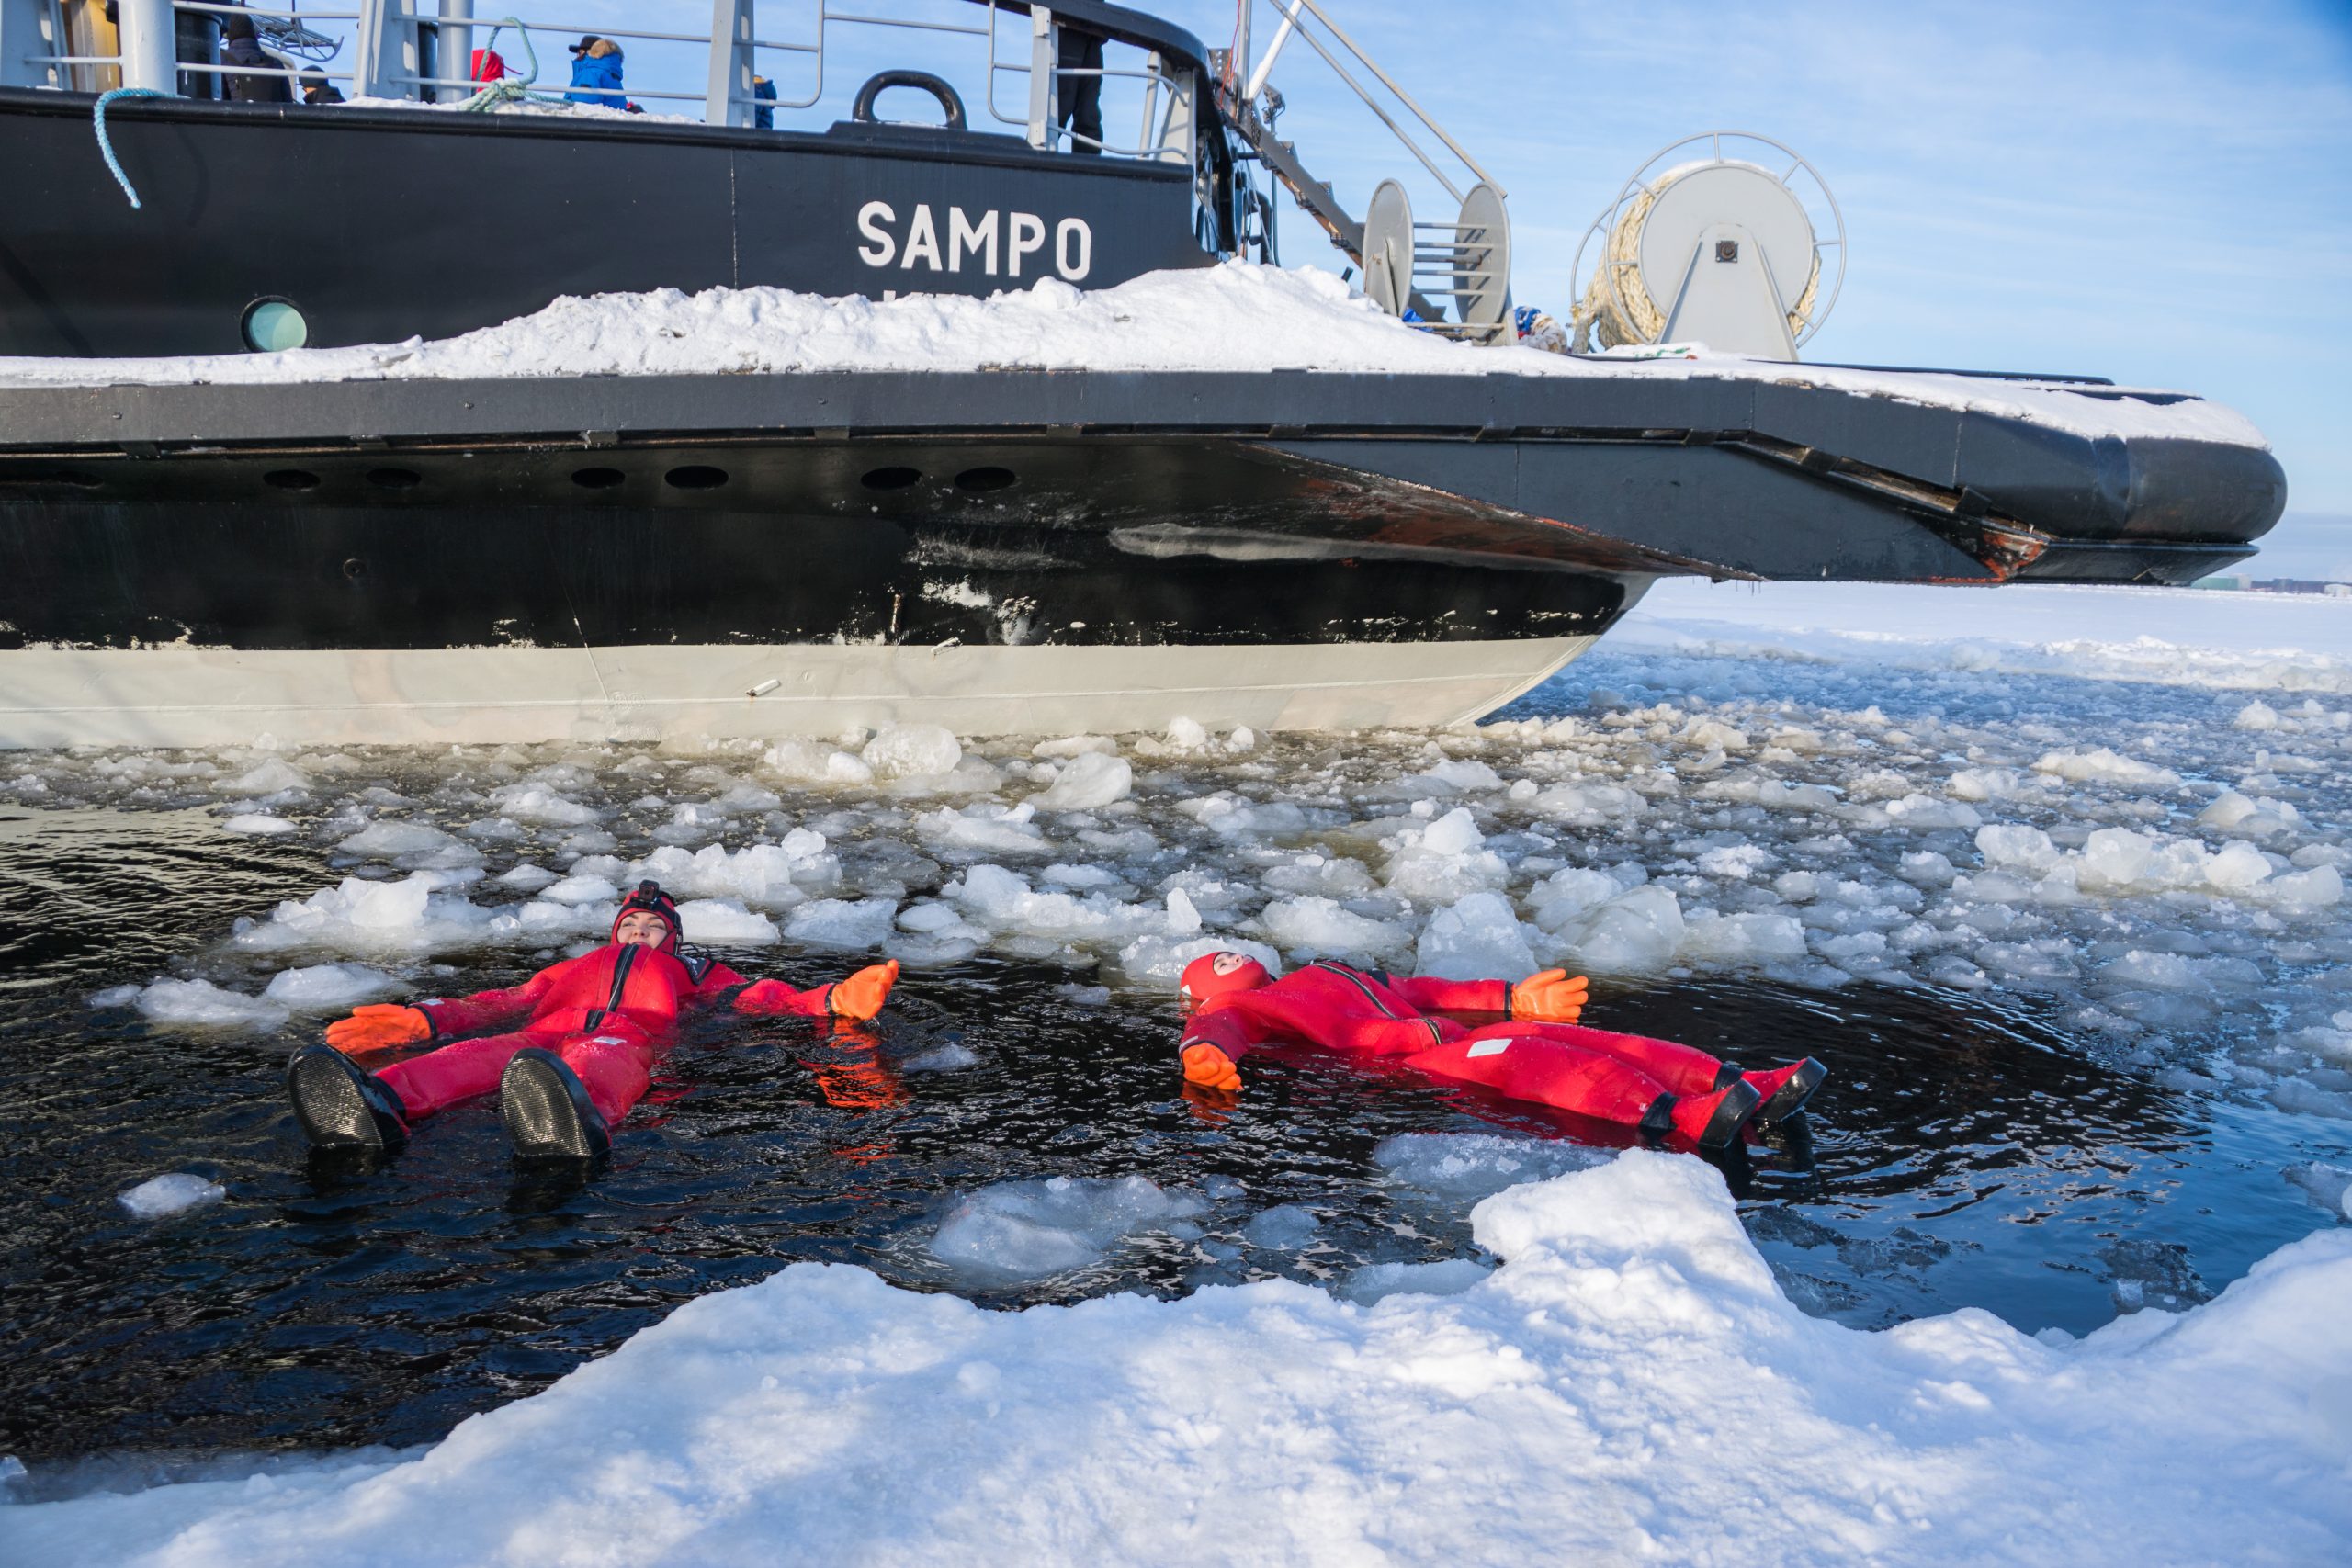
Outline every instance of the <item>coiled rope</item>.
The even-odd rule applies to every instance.
[[[1588,352],[1594,334],[1604,348],[1653,344],[1662,340],[1666,325],[1665,314],[1644,285],[1638,249],[1645,223],[1654,205],[1675,182],[1709,165],[1703,164],[1670,170],[1647,186],[1614,224],[1589,289],[1573,310],[1575,353]],[[1821,275],[1821,254],[1816,244],[1807,282],[1786,316],[1791,336],[1801,335],[1816,300]]]
[[[140,209],[142,204],[130,180],[124,170],[112,146],[106,126],[106,117],[108,105],[117,100],[134,98],[158,98],[171,96],[157,90],[139,87],[114,88],[99,96],[94,107],[94,127],[96,141],[106,165],[126,196],[132,209]]]
[[[530,91],[540,69],[527,28],[511,16],[495,24],[482,48],[485,54],[493,51],[499,33],[509,27],[517,31],[530,66],[527,73],[519,77],[506,76],[485,85],[482,89],[458,107],[458,112],[492,112],[503,104],[531,102],[554,105],[568,110],[574,107],[570,100],[560,96]]]

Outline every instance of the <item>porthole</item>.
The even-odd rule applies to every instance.
[[[919,470],[904,467],[887,467],[871,470],[863,476],[861,483],[869,491],[890,491],[907,488],[918,482],[922,478]]]
[[[626,475],[618,469],[604,467],[592,467],[575,470],[571,476],[572,482],[578,487],[590,490],[603,490],[619,487],[625,482]]]
[[[422,482],[422,476],[415,471],[404,468],[386,467],[370,469],[367,476],[368,482],[379,488],[391,490],[413,488]]]
[[[673,488],[688,491],[710,490],[721,487],[729,482],[729,476],[725,470],[711,466],[689,465],[671,469],[665,476],[665,482]]]
[[[245,308],[241,322],[241,336],[249,350],[256,352],[279,352],[304,347],[310,336],[306,317],[291,301],[281,297],[266,296],[255,299]]]
[[[983,467],[966,470],[957,475],[955,481],[957,488],[971,492],[989,492],[1007,488],[1015,482],[1016,475],[1009,469],[994,467]]]
[[[322,482],[315,473],[305,470],[288,468],[267,471],[263,477],[265,483],[273,488],[288,491],[308,491],[315,488]]]
[[[367,577],[368,569],[366,561],[358,558],[346,558],[342,567],[343,575],[351,581],[356,582]]]

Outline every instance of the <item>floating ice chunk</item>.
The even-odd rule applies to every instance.
[[[1170,889],[1166,896],[1169,935],[1180,938],[1192,936],[1203,930],[1203,921],[1195,905],[1188,894],[1182,887]]]
[[[525,781],[491,790],[489,798],[502,817],[517,823],[553,827],[575,827],[597,820],[600,815],[594,808],[571,799],[543,783]]]
[[[1416,951],[1416,974],[1461,980],[1498,977],[1516,981],[1537,969],[1526,935],[1509,900],[1497,892],[1476,893],[1434,914],[1422,931]]]
[[[1947,783],[1946,792],[1958,799],[1981,803],[2053,787],[2051,779],[2014,768],[1999,767],[1981,767],[1962,770],[1952,774]]]
[[[2224,790],[2195,818],[2199,825],[2249,837],[2267,837],[2294,829],[2301,822],[2301,811],[2291,804],[2267,797],[2256,800],[2233,790]]]
[[[371,881],[350,876],[304,900],[281,902],[267,920],[240,926],[231,944],[245,951],[270,952],[309,946],[370,953],[421,952],[482,942],[489,933],[493,911],[474,907],[460,895],[446,892],[479,874],[418,870],[401,881]]]
[[[1605,871],[1571,867],[1554,873],[1531,891],[1527,897],[1538,928],[1554,932],[1624,892],[1626,885]]]
[[[891,724],[884,726],[865,745],[861,757],[878,777],[888,779],[946,774],[953,771],[963,758],[963,748],[951,731],[941,726],[926,724]]]
[[[782,908],[799,903],[808,894],[836,891],[842,879],[840,863],[822,834],[805,828],[794,828],[776,844],[755,844],[733,852],[714,844],[691,852],[679,846],[664,846],[628,866],[623,878],[632,885],[646,878],[656,880],[675,896],[733,897],[757,908]],[[585,863],[572,867],[576,875],[591,871]]]
[[[2278,712],[2257,698],[2241,709],[2233,721],[2234,727],[2243,729],[2259,731],[2276,730],[2281,726]]]
[[[226,1195],[224,1187],[205,1178],[189,1173],[176,1172],[156,1176],[119,1194],[117,1201],[135,1217],[141,1219],[160,1218],[220,1201]]]
[[[1054,995],[1076,1006],[1097,1009],[1106,1007],[1111,1003],[1113,996],[1110,987],[1097,985],[1063,984],[1054,987]]]
[[[269,758],[256,764],[243,773],[216,786],[220,794],[243,796],[272,795],[310,789],[312,782],[311,777],[279,758]]]
[[[1708,874],[1744,881],[1770,863],[1773,858],[1770,852],[1757,844],[1745,843],[1711,849],[1701,852],[1696,861],[1699,870]]]
[[[1467,759],[1451,759],[1399,782],[1399,787],[1408,789],[1421,786],[1448,793],[1464,793],[1500,790],[1504,782],[1492,767],[1484,762]]]
[[[1569,827],[1596,828],[1627,824],[1647,813],[1648,804],[1638,792],[1623,786],[1601,783],[1561,783],[1543,788],[1527,804],[1538,817]]]
[[[1356,914],[1331,898],[1310,895],[1272,901],[1261,910],[1258,919],[1269,936],[1291,956],[1303,960],[1320,957],[1384,956],[1402,951],[1413,935],[1405,926]]]
[[[334,844],[335,852],[358,858],[389,860],[410,855],[427,855],[454,849],[478,858],[480,852],[430,824],[413,821],[379,819]]]
[[[2301,1190],[2322,1209],[2347,1219],[2352,1219],[2352,1170],[2323,1162],[2312,1162],[2288,1167],[2284,1172],[2286,1179]]]
[[[281,836],[297,832],[298,825],[292,821],[274,815],[249,813],[237,813],[227,818],[220,824],[223,831],[243,835],[260,837]]]
[[[1730,965],[1759,966],[1802,960],[1807,953],[1804,926],[1794,914],[1758,912],[1725,914],[1708,909],[1696,909],[1688,914],[1676,957],[1687,962]]]
[[[1138,931],[1169,929],[1170,912],[1146,905],[1122,902],[1099,893],[1078,896],[1064,892],[1034,890],[1023,877],[1005,867],[985,863],[967,869],[962,877],[946,885],[940,895],[962,909],[967,919],[978,926],[1067,942],[1104,942],[1124,940]]]
[[[1117,754],[1117,743],[1106,736],[1082,735],[1040,741],[1032,748],[1031,756],[1046,759],[1069,759],[1089,754]]]
[[[1747,750],[1751,743],[1748,735],[1737,728],[1716,719],[1695,717],[1681,730],[1680,738],[1694,749],[1714,748],[1726,752]]]
[[[800,904],[788,916],[784,932],[794,941],[843,949],[861,949],[881,945],[889,935],[898,908],[897,901],[888,897],[860,900],[824,899]]]
[[[899,1072],[909,1074],[931,1074],[960,1071],[978,1065],[980,1058],[975,1051],[960,1043],[953,1042],[909,1057],[896,1064]]]
[[[984,1288],[1042,1279],[1098,1263],[1121,1238],[1204,1212],[1199,1199],[1167,1192],[1144,1177],[1135,1175],[1111,1179],[1064,1177],[996,1184],[967,1194],[955,1206],[933,1239],[930,1251],[967,1286]]]
[[[1117,964],[1122,974],[1132,982],[1157,984],[1173,991],[1185,966],[1194,959],[1214,953],[1228,951],[1257,959],[1273,974],[1282,973],[1283,956],[1273,948],[1262,942],[1225,934],[1206,935],[1179,941],[1163,933],[1147,932],[1120,950]]]
[[[1982,817],[1968,805],[1912,792],[1875,808],[1894,826],[1917,830],[1951,829],[1973,829],[1981,826]]]
[[[614,883],[601,876],[574,874],[549,885],[540,890],[539,897],[552,902],[573,905],[615,901],[619,898],[619,889]]]
[[[1672,963],[1684,940],[1686,926],[1677,897],[1666,888],[1645,885],[1623,894],[1558,933],[1581,967],[1599,972],[1633,974],[1657,971]]]
[[[1775,778],[1752,774],[1745,777],[1710,782],[1694,793],[1702,799],[1752,804],[1770,810],[1802,812],[1828,812],[1839,805],[1838,792],[1826,786],[1808,784],[1790,784]]]
[[[2070,748],[2047,753],[2031,765],[2035,771],[2077,783],[2105,783],[2135,789],[2170,789],[2180,784],[2180,776],[2170,770],[2144,763],[2120,754],[2106,747],[2091,748]]]
[[[1467,807],[1455,807],[1421,829],[1407,828],[1394,840],[1395,848],[1381,874],[1391,891],[1403,897],[1433,901],[1456,901],[1483,889],[1498,887],[1509,878],[1509,868],[1498,853],[1484,848],[1486,840]]]
[[[763,753],[761,764],[780,776],[800,782],[845,785],[869,784],[875,777],[875,769],[863,759],[821,742],[795,739],[779,741]]]
[[[1297,1251],[1311,1243],[1320,1229],[1320,1219],[1304,1205],[1285,1204],[1260,1212],[1244,1225],[1243,1236],[1252,1247],[1273,1251]]]
[[[1029,804],[1045,810],[1091,810],[1127,797],[1133,789],[1133,767],[1124,757],[1089,750],[1071,758],[1047,789],[1031,797]]]
[[[2020,825],[1995,824],[1979,829],[1973,840],[1988,866],[2018,868],[2029,872],[2042,872],[2057,863],[2061,852],[2043,830]]]
[[[1337,897],[1353,897],[1373,892],[1377,886],[1363,863],[1351,858],[1304,851],[1283,858],[1266,869],[1260,879],[1264,888],[1273,893],[1311,894]]]
[[[914,826],[917,836],[939,849],[994,853],[1040,853],[1050,848],[1040,827],[1034,820],[1037,807],[1031,802],[1011,807],[979,802],[958,810],[946,807],[917,817]]]
[[[328,964],[284,970],[273,976],[263,993],[265,1000],[296,1012],[341,1010],[400,990],[402,983],[380,970],[360,964]]]
[[[1466,1203],[1521,1183],[1542,1180],[1605,1164],[1611,1156],[1606,1152],[1566,1142],[1477,1133],[1413,1133],[1392,1135],[1374,1146],[1372,1157],[1392,1181]]]
[[[776,926],[764,915],[748,910],[741,902],[732,899],[698,899],[682,902],[678,907],[679,920],[687,939],[699,943],[753,945],[773,943],[780,940]]]
[[[1351,1270],[1332,1291],[1337,1298],[1366,1308],[1392,1295],[1448,1296],[1458,1294],[1483,1281],[1492,1271],[1492,1266],[1472,1258],[1456,1258],[1418,1263],[1393,1262],[1367,1265]]]
[[[2296,912],[2308,911],[2333,906],[2343,900],[2344,886],[2342,875],[2334,865],[2325,865],[2274,878],[2262,890],[2264,901],[2274,908]]]
[[[1210,736],[1203,726],[1189,717],[1181,716],[1170,721],[1163,739],[1165,750],[1179,753],[1197,751],[1206,749],[1211,743]]]
[[[180,980],[164,978],[143,987],[125,986],[100,991],[91,998],[94,1007],[131,1006],[151,1021],[186,1027],[214,1029],[264,1030],[280,1027],[289,1020],[288,1009],[279,1003],[225,989],[203,979]]]

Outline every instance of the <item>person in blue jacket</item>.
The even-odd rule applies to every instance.
[[[623,85],[623,54],[619,46],[611,39],[589,34],[570,49],[573,58],[571,88],[564,96],[571,102],[595,105],[617,110],[627,108]]]
[[[774,105],[777,98],[776,90],[771,80],[763,75],[753,76],[752,96],[758,102],[754,109],[754,124],[757,129],[771,130],[774,127]]]

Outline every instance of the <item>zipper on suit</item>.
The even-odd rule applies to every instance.
[[[620,1009],[627,979],[640,947],[633,944],[624,949],[616,964],[606,1007],[592,1010],[583,1026],[583,1032],[596,1030],[608,1014]]]

